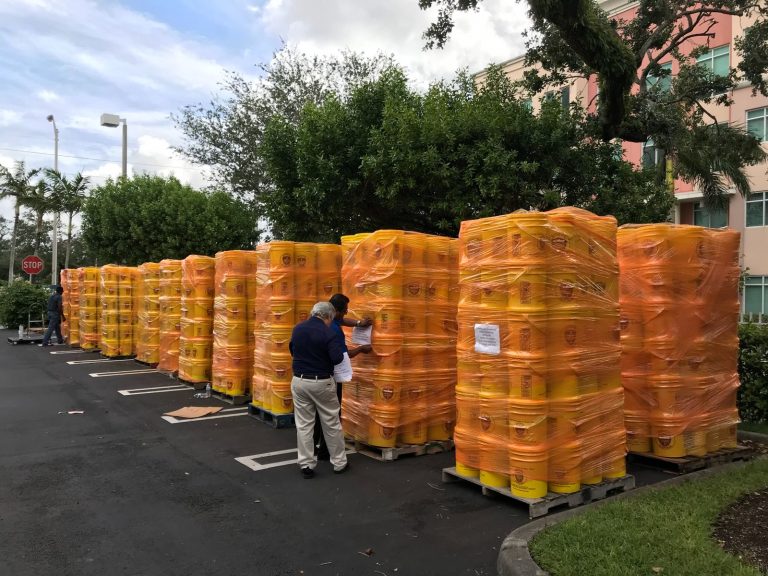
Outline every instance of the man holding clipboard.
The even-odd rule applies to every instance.
[[[344,360],[334,367],[334,378],[336,382],[338,399],[341,406],[343,383],[351,381],[353,375],[351,359],[361,353],[368,353],[372,351],[372,344],[364,344],[351,349],[347,347],[342,326],[362,328],[370,327],[373,322],[369,319],[355,321],[344,318],[348,311],[349,298],[342,294],[334,294],[329,300],[336,310],[336,316],[331,325],[332,329],[344,351]],[[314,440],[318,460],[328,460],[330,456],[325,441],[319,419],[315,419]]]

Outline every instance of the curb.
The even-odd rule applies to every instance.
[[[768,444],[768,435],[760,433],[740,430],[737,430],[737,438],[741,440],[746,440],[758,443],[764,444]]]
[[[550,576],[548,572],[539,567],[530,555],[528,544],[537,534],[545,529],[595,508],[618,500],[635,497],[646,493],[714,475],[744,465],[744,462],[735,462],[715,467],[701,470],[678,476],[653,484],[645,486],[598,501],[587,504],[549,516],[532,521],[512,531],[504,540],[500,548],[497,563],[497,572],[499,576]],[[767,440],[767,436],[759,435]]]

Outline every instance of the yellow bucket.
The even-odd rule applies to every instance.
[[[400,424],[398,436],[398,440],[402,443],[416,445],[423,444],[427,441],[428,435],[428,424],[426,419],[427,409],[426,403],[423,399],[420,401],[410,403],[401,407],[400,414]]]
[[[304,272],[300,274],[297,273],[295,277],[295,295],[296,299],[317,301],[317,290],[318,278],[316,273],[312,272]]]
[[[297,274],[314,273],[317,268],[318,245],[311,243],[296,243],[294,246],[294,251],[295,267]]]
[[[370,420],[368,434],[368,444],[379,447],[394,447],[396,444],[398,427],[400,415],[400,407],[395,405],[375,403],[370,405],[369,410]]]
[[[546,261],[532,261],[526,263],[526,267],[509,269],[506,273],[508,292],[508,309],[518,312],[530,312],[545,311],[547,307],[547,274]]]
[[[269,309],[270,313],[269,318],[269,323],[273,326],[292,327],[295,323],[294,316],[295,312],[294,308],[293,301],[286,302],[274,301],[269,303]]]
[[[290,268],[294,267],[294,243],[285,241],[274,241],[269,243],[269,256],[270,270],[274,270]]]
[[[512,444],[509,448],[510,488],[513,495],[524,498],[541,498],[547,495],[548,461],[548,453],[546,445],[529,446]]]
[[[195,338],[211,338],[213,334],[213,322],[210,320],[205,320],[185,318],[182,317],[180,324],[180,334],[182,338],[190,339]],[[148,322],[144,325],[150,327],[152,323]]]
[[[538,445],[546,443],[547,439],[548,404],[544,400],[509,399],[509,437],[511,442],[515,444]]]
[[[209,321],[213,319],[214,313],[213,300],[206,298],[199,299],[185,298],[182,302],[181,311],[182,318],[198,319],[206,321]]]
[[[317,270],[323,274],[320,275],[327,275],[328,272],[340,271],[342,266],[342,247],[334,244],[319,244],[317,247]]]
[[[536,260],[546,257],[549,233],[549,227],[547,217],[544,213],[536,212],[522,212],[511,215],[508,221],[508,238],[510,254],[512,258],[517,258]]]
[[[276,414],[288,414],[293,412],[293,403],[290,382],[286,383],[280,383],[273,381],[271,384],[271,394],[270,411]]]
[[[541,400],[547,398],[547,364],[545,358],[533,358],[530,360],[516,358],[509,363],[508,370],[509,394],[511,398],[519,398],[537,400]]]
[[[581,443],[576,440],[563,445],[551,448],[549,455],[549,477],[548,488],[551,492],[566,494],[578,492],[581,487]]]
[[[210,359],[212,356],[212,349],[213,345],[211,340],[207,339],[182,339],[180,342],[180,355],[185,358],[200,360]]]
[[[295,313],[294,322],[299,323],[308,320],[310,317],[312,308],[316,302],[313,300],[295,300]]]
[[[340,275],[336,275],[320,273],[317,276],[317,283],[316,296],[317,300],[327,300],[334,294],[342,292],[341,281]]]
[[[508,316],[507,324],[508,334],[507,350],[518,356],[527,355],[538,358],[542,357],[547,353],[548,329],[548,319],[546,313],[515,313]]]
[[[209,382],[211,378],[211,360],[209,359],[179,358],[179,378],[191,382]]]
[[[390,405],[399,406],[400,402],[404,376],[402,372],[398,371],[377,370],[374,376],[374,401],[381,405]]]

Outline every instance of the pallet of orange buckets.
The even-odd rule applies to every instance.
[[[622,378],[626,397],[625,414],[629,450],[634,460],[679,472],[686,472],[753,456],[752,450],[737,445],[736,426],[739,420],[737,406],[738,373],[739,265],[740,233],[727,229],[715,230],[692,226],[655,224],[623,227],[618,231],[618,248],[621,277]]]
[[[343,266],[342,271],[343,292],[350,298],[350,313],[352,317],[373,319],[372,353],[357,355],[353,360],[353,380],[344,386],[341,412],[344,431],[350,448],[381,461],[391,461],[406,455],[422,455],[447,451],[453,448],[452,436],[455,419],[456,350],[456,324],[458,243],[456,239],[395,230],[382,230],[369,234],[342,237]]]
[[[499,494],[528,506],[530,518],[541,516],[560,506],[576,506],[634,487],[634,478],[625,473],[625,433],[622,418],[623,396],[619,368],[618,268],[616,258],[616,221],[576,209],[564,208],[545,213],[525,212],[461,223],[460,295],[458,310],[458,383],[456,387],[457,422],[455,431],[456,467],[443,469],[443,481],[465,481],[481,486],[483,494]]]
[[[252,399],[249,405],[249,415],[276,428],[290,427],[295,425],[290,385],[292,378],[292,359],[288,348],[294,324],[307,320],[314,304],[320,300],[326,301],[341,290],[341,249],[340,245],[284,242],[271,242],[257,247],[257,260],[255,338],[254,367],[252,385]]]
[[[212,378],[213,326],[215,282],[215,259],[207,256],[189,255],[182,262],[182,284],[178,380],[198,390],[205,389]]]

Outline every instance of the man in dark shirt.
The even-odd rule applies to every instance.
[[[63,311],[62,295],[64,291],[61,286],[56,286],[55,293],[50,296],[47,305],[48,327],[44,335],[41,346],[49,346],[51,337],[55,330],[58,344],[63,344],[64,340],[61,331],[61,322],[65,319]]]
[[[318,458],[314,455],[313,434],[315,415],[320,421],[335,473],[344,473],[348,468],[340,416],[340,407],[336,392],[336,384],[333,378],[334,366],[343,360],[343,349],[330,327],[335,315],[334,306],[327,302],[318,302],[313,307],[310,318],[294,327],[289,347],[293,358],[292,366],[293,376],[291,384],[297,433],[298,461],[303,477],[308,479],[313,477]]]
[[[372,324],[371,319],[366,319],[354,321],[345,318],[348,311],[349,298],[342,294],[338,293],[330,297],[329,301],[334,307],[336,313],[333,321],[330,327],[348,357],[347,361],[361,353],[369,353],[372,349],[371,345],[363,345],[350,349],[346,345],[345,335],[342,328],[343,326],[354,327],[366,327]],[[324,440],[320,421],[318,418],[315,422],[314,433],[314,443],[317,448],[316,452],[319,460],[328,460],[330,456],[329,452]],[[342,395],[343,381],[336,377],[336,390],[340,405],[342,401]]]

